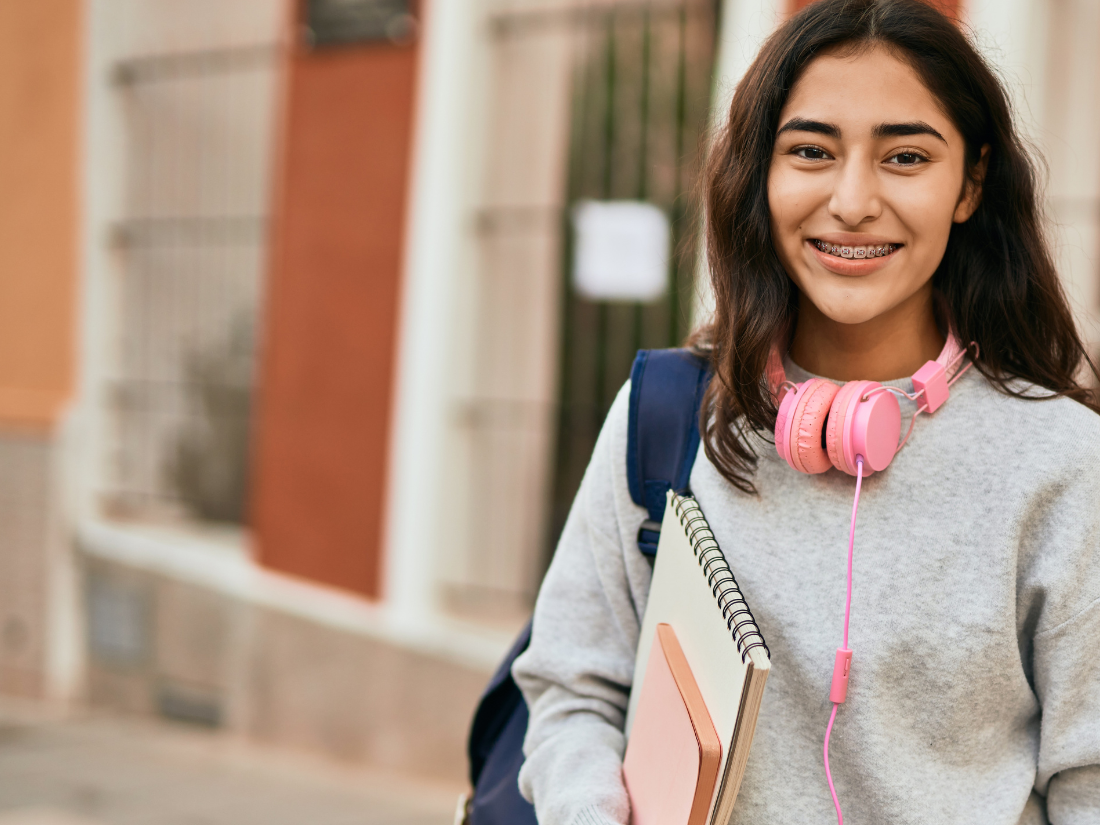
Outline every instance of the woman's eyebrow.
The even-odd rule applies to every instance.
[[[936,130],[928,124],[922,121],[899,123],[881,123],[872,128],[872,138],[911,136],[925,134],[933,136],[947,144],[946,139]]]
[[[839,140],[841,137],[841,130],[836,125],[819,121],[811,120],[799,117],[794,117],[786,123],[778,130],[777,135],[790,131],[801,131],[822,134]]]

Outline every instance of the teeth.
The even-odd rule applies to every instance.
[[[832,255],[848,259],[861,259],[885,256],[897,249],[896,245],[890,244],[875,246],[840,246],[820,241],[815,241],[816,246],[822,251]]]

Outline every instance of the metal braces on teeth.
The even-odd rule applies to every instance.
[[[868,247],[860,247],[856,248],[830,244],[815,239],[814,244],[822,251],[835,256],[848,259],[859,259],[884,256],[892,252],[898,247],[894,244],[890,244]]]

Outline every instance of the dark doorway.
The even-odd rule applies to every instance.
[[[709,121],[717,26],[717,3],[684,1],[677,3],[622,3],[588,9],[582,21],[585,32],[574,83],[566,223],[578,201],[641,200],[660,207],[669,219],[671,235],[668,287],[663,298],[644,303],[587,300],[573,289],[573,229],[566,225],[558,420],[547,559],[557,542],[609,407],[628,376],[637,349],[680,346],[690,328],[699,231],[695,195],[705,132]]]

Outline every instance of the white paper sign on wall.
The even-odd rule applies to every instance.
[[[655,205],[641,201],[580,201],[574,209],[573,222],[575,233],[573,277],[574,288],[585,299],[607,301],[651,302],[659,299],[667,293],[669,262],[670,230],[668,218],[662,210]]]

